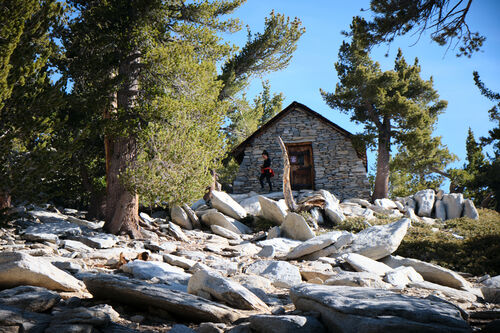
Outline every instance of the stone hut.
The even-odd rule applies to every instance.
[[[263,150],[267,150],[272,160],[272,167],[276,175],[272,179],[273,187],[280,191],[282,187],[283,163],[278,138],[280,135],[287,148],[291,166],[291,172],[290,179],[293,190],[308,189],[325,189],[333,193],[341,199],[356,197],[361,198],[370,198],[369,183],[367,177],[367,165],[366,150],[362,148],[356,148],[353,143],[352,134],[304,105],[297,102],[293,102],[256,131],[232,151],[232,155],[240,165],[239,170],[233,184],[233,193],[242,193],[259,190],[260,166],[263,162],[261,155]]]

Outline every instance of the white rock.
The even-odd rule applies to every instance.
[[[324,224],[324,220],[323,216],[319,207],[315,207],[310,210],[310,213],[312,217],[316,222],[318,224]]]
[[[277,252],[283,253],[283,254],[287,253],[293,248],[303,243],[301,242],[296,240],[292,240],[287,238],[283,238],[277,237],[278,238],[266,239],[268,240],[258,241],[256,244],[261,247],[268,246],[273,246]]]
[[[320,250],[327,247],[336,242],[339,237],[344,233],[340,231],[333,231],[315,237],[307,240],[308,241],[303,242],[291,250],[287,255],[287,259],[295,259],[312,253]]]
[[[284,288],[289,288],[297,284],[301,283],[302,279],[299,269],[295,266],[287,262],[283,261],[260,260],[253,263],[246,268],[246,273],[262,276],[272,281],[273,285],[277,287]]]
[[[477,300],[477,296],[470,292],[459,290],[434,283],[426,281],[420,282],[410,282],[407,286],[414,288],[426,289],[431,290],[438,291],[444,294],[445,296],[453,298],[461,302],[474,302]]]
[[[182,207],[185,212],[187,215],[194,229],[201,229],[201,226],[200,221],[194,210],[188,205],[187,204],[183,204]]]
[[[284,221],[280,227],[283,234],[287,237],[293,239],[300,240],[304,241],[314,237],[315,235],[305,220],[301,215],[294,213],[288,213]]]
[[[442,200],[445,205],[447,218],[448,219],[460,218],[462,215],[463,208],[464,204],[463,194],[459,193],[453,193],[449,194],[444,194]]]
[[[135,260],[129,262],[120,268],[125,272],[131,274],[136,278],[144,280],[150,280],[154,278],[157,278],[164,282],[183,285],[187,285],[192,274],[185,273],[183,269],[179,267],[169,265],[169,264],[162,262]]]
[[[72,252],[77,252],[86,253],[91,252],[94,250],[81,242],[73,240],[63,240],[61,243],[65,249],[66,249]]]
[[[391,267],[356,253],[349,253],[345,254],[341,257],[358,272],[368,272],[376,274],[382,276],[386,274],[387,272],[391,270]]]
[[[163,256],[163,260],[169,264],[175,266],[185,269],[191,269],[196,263],[196,261],[188,259],[184,257],[170,254],[164,254]]]
[[[257,195],[245,199],[240,202],[240,205],[250,214],[256,216],[258,216],[262,214],[262,210],[258,195]]]
[[[371,203],[368,201],[363,199],[355,198],[350,198],[343,201],[345,203],[353,203],[361,205],[363,207],[367,207],[371,206]]]
[[[176,205],[171,208],[170,213],[172,220],[172,222],[180,226],[185,229],[192,230],[193,228],[192,224],[187,214],[182,207]]]
[[[118,242],[118,238],[115,235],[102,233],[96,233],[91,236],[83,235],[74,237],[73,239],[77,240],[92,248],[101,249],[111,248]]]
[[[405,216],[407,216],[411,221],[416,222],[420,222],[420,218],[416,215],[413,208],[407,207],[406,210]]]
[[[212,224],[210,227],[213,233],[214,233],[220,236],[224,237],[228,239],[236,240],[240,240],[241,239],[239,235],[236,233],[218,225]]]
[[[472,200],[468,199],[467,198],[464,202],[464,207],[463,216],[466,217],[476,220],[480,219],[479,218],[479,215],[477,210]]]
[[[384,277],[384,281],[393,285],[399,288],[403,288],[411,282],[423,282],[424,280],[420,274],[415,271],[413,267],[400,266],[387,272]]]
[[[242,233],[234,224],[235,220],[230,217],[226,216],[219,212],[213,211],[203,215],[201,218],[202,222],[209,226],[215,224],[227,229],[237,234],[241,234]]]
[[[391,200],[387,198],[383,198],[381,199],[376,199],[374,202],[375,205],[381,207],[385,209],[396,209],[397,207],[396,203]]]
[[[188,293],[192,294],[199,295],[201,291],[205,293],[209,293],[213,298],[228,304],[229,305],[236,308],[246,310],[255,310],[269,312],[267,305],[254,294],[246,288],[234,281],[224,278],[219,273],[207,271],[199,269],[190,279],[188,285]]]
[[[337,239],[335,243],[331,245],[310,254],[304,256],[299,259],[312,261],[317,260],[322,257],[326,257],[331,256],[340,252],[345,247],[352,243],[356,236],[354,234],[344,231],[343,231],[341,236]]]
[[[430,217],[431,215],[432,209],[434,205],[435,198],[435,194],[434,190],[430,189],[425,189],[427,190],[421,190],[414,194],[414,200],[416,200],[418,204],[418,215],[421,216],[426,217]]]
[[[457,273],[453,271],[443,267],[416,259],[400,257],[401,256],[388,256],[381,261],[393,268],[404,266],[412,267],[427,281],[458,289],[470,290],[471,286],[470,283]]]
[[[24,253],[18,252],[2,252],[0,255],[0,289],[10,288],[21,285],[27,285],[43,287],[51,290],[68,291],[80,291],[84,289],[83,283],[69,274],[51,264],[49,261],[38,257],[36,258]]]
[[[379,225],[368,228],[358,233],[353,241],[343,252],[348,253],[357,253],[375,260],[385,257],[396,251],[402,240],[406,234],[407,230],[411,223],[409,219],[401,219],[400,221],[385,225]]]
[[[281,225],[284,221],[287,213],[283,206],[277,202],[260,195],[258,198],[262,211],[262,217],[271,221],[272,221],[278,225]]]
[[[154,219],[150,217],[147,213],[143,212],[140,212],[139,215],[144,221],[150,224],[153,223]]]
[[[229,196],[226,192],[218,191],[212,191],[212,195],[211,202],[212,206],[224,214],[238,220],[242,219],[247,216],[247,211],[239,204]]]
[[[394,201],[394,203],[399,211],[401,212],[405,212],[405,208],[403,204],[402,203],[398,201]]]

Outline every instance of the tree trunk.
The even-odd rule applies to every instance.
[[[375,199],[386,198],[388,195],[390,169],[389,171],[390,153],[390,133],[388,129],[387,131],[388,126],[384,126],[386,129],[380,132],[379,131],[378,142],[377,171],[375,181],[375,186],[372,199],[375,200]]]
[[[107,185],[106,192],[106,198],[105,221],[104,229],[109,232],[115,234],[121,231],[125,231],[134,238],[142,237],[138,226],[139,218],[138,214],[139,202],[138,195],[127,190],[120,179],[120,175],[136,160],[137,154],[136,140],[132,136],[126,137],[107,137],[106,144]],[[118,91],[116,100],[118,109],[128,111],[133,108],[137,94],[138,80],[138,54],[133,54],[122,62],[119,69],[119,74],[123,82],[121,87]]]
[[[288,155],[286,147],[281,138],[282,137],[278,137],[279,142],[281,150],[282,150],[284,166],[283,175],[283,192],[286,204],[291,212],[296,212],[298,208],[293,197],[290,181],[290,164]]]
[[[0,192],[0,210],[6,209],[11,207],[11,195],[6,192]]]

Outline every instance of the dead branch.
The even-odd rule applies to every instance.
[[[286,147],[281,138],[282,137],[278,137],[278,138],[282,152],[283,158],[284,167],[283,172],[283,192],[285,200],[287,206],[291,212],[296,212],[298,208],[295,202],[292,191],[290,181],[290,164],[288,155]]]

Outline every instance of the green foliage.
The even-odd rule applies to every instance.
[[[222,165],[217,171],[217,173],[219,177],[218,181],[222,184],[223,188],[226,185],[232,184],[233,182],[236,177],[239,170],[239,165],[233,157],[228,157],[225,161],[224,159]]]
[[[370,10],[375,14],[373,20],[369,24],[371,36],[373,43],[390,43],[398,36],[413,32],[419,36],[430,31],[430,38],[441,46],[447,45],[454,48],[459,45],[457,56],[464,55],[468,57],[480,50],[486,38],[477,32],[471,32],[466,20],[472,1],[452,0],[417,0],[413,1],[399,0],[370,0]]]
[[[479,220],[473,220],[466,218],[447,220],[444,227],[437,231],[432,231],[432,227],[427,225],[413,225],[410,229],[396,252],[397,255],[414,258],[430,262],[458,271],[480,275],[489,274],[493,276],[500,274],[500,259],[498,255],[500,248],[500,214],[494,211],[486,209],[479,209]],[[464,236],[463,240],[453,237],[452,233]]]
[[[378,148],[377,177],[382,179],[390,175],[383,171],[388,169],[391,146],[395,144],[400,152],[401,165],[417,164],[419,173],[426,174],[433,168],[443,169],[453,157],[441,143],[440,138],[432,138],[433,127],[439,114],[443,112],[447,104],[445,100],[439,100],[439,96],[433,88],[433,80],[423,80],[420,76],[420,67],[416,58],[413,65],[408,64],[399,49],[393,70],[382,71],[378,63],[371,59],[369,53],[370,42],[369,27],[365,20],[355,16],[351,26],[351,42],[343,42],[339,52],[339,60],[335,65],[340,80],[334,93],[320,92],[329,106],[351,115],[351,120],[364,126],[364,131],[360,136],[369,146]],[[376,179],[375,193],[385,191],[377,188],[378,179]],[[381,195],[387,197],[387,192]]]

